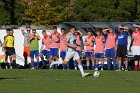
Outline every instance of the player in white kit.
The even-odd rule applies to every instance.
[[[80,59],[80,57],[76,51],[76,47],[77,47],[76,43],[76,39],[75,32],[76,31],[75,28],[71,28],[69,34],[67,35],[66,42],[67,47],[66,56],[64,60],[64,62],[60,57],[58,61],[53,61],[50,65],[50,67],[51,69],[54,64],[67,64],[72,57],[78,62],[78,67],[81,73],[82,77],[85,77],[89,75],[89,73],[85,73],[83,69],[82,63]]]

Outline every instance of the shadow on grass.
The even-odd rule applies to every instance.
[[[0,80],[13,80],[20,79],[16,77],[14,78],[10,78],[0,77]]]

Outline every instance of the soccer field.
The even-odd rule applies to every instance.
[[[89,70],[91,71],[87,70],[86,72],[90,72],[91,75],[87,77],[81,77],[79,71],[69,70],[21,70],[17,69],[15,70],[0,70],[0,93],[140,93],[140,73],[138,70],[137,72],[133,71],[124,72],[124,71],[119,72],[113,71],[100,71],[101,75],[99,78],[94,78],[91,74],[95,71]]]

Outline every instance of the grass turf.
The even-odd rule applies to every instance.
[[[85,72],[90,72],[91,75],[87,77],[83,78],[80,76],[80,72],[79,71],[69,70],[21,70],[17,69],[15,70],[0,70],[0,93],[140,93],[140,73],[138,70],[137,72],[133,71],[124,72],[124,71],[119,72],[113,71],[100,71],[101,75],[99,78],[94,78],[91,73],[95,72],[91,70]]]

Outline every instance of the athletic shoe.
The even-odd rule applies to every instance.
[[[103,68],[101,68],[101,71],[103,71]]]
[[[8,69],[8,66],[5,66],[5,69]]]
[[[54,61],[50,63],[50,67],[49,67],[51,70],[54,65],[54,62],[56,61]]]
[[[33,70],[34,70],[34,67],[30,68]]]
[[[118,71],[122,71],[119,69],[115,70]]]
[[[75,67],[75,70],[77,70],[77,67]]]
[[[97,69],[99,68],[95,68],[95,71],[99,70]]]
[[[124,71],[129,71],[127,69]]]
[[[81,76],[84,77],[85,77],[89,75],[89,73],[85,73]]]
[[[12,66],[10,66],[10,69],[12,69]]]

